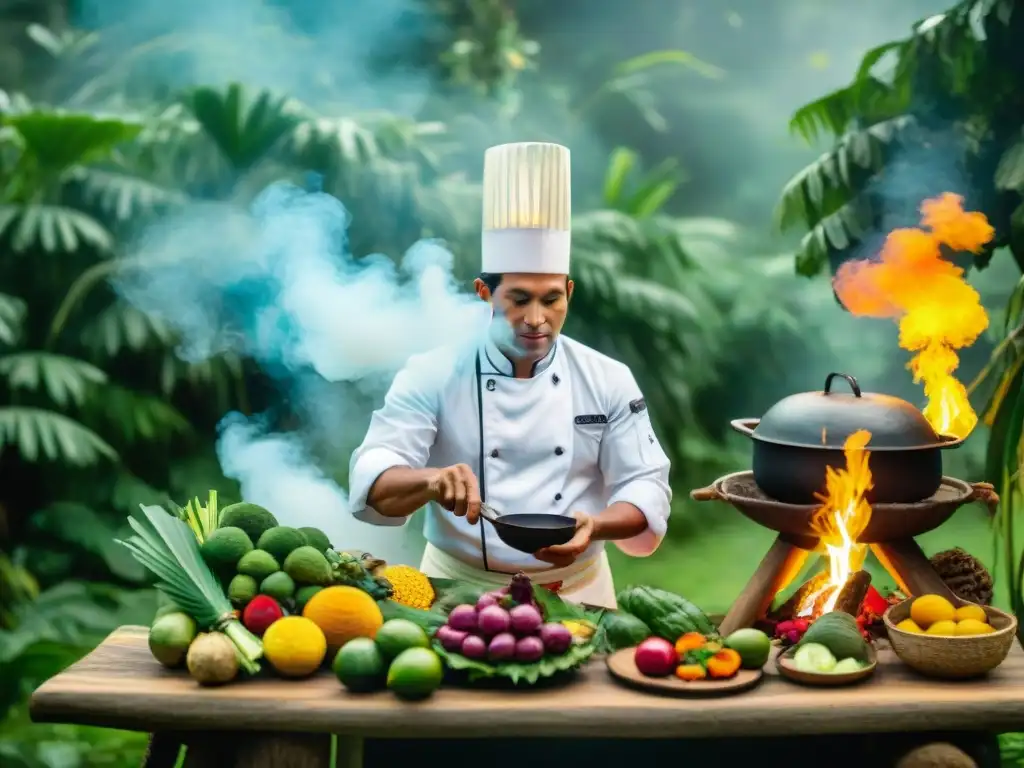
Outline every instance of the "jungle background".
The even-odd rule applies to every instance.
[[[185,500],[216,488],[226,504],[264,470],[278,516],[324,526],[338,545],[350,525],[335,515],[349,461],[387,382],[277,368],[230,348],[199,358],[183,355],[177,319],[126,300],[111,279],[126,269],[148,274],[139,237],[199,206],[242,212],[270,182],[284,180],[336,196],[351,214],[348,243],[355,260],[379,253],[396,260],[421,237],[442,238],[454,256],[454,276],[464,291],[476,273],[481,152],[500,141],[554,140],[573,152],[574,272],[578,285],[567,333],[632,365],[673,463],[674,512],[667,540],[654,557],[634,561],[612,553],[617,583],[645,582],[681,591],[710,611],[723,611],[750,575],[773,536],[722,504],[693,504],[687,493],[749,463],[750,444],[727,428],[729,419],[757,415],[786,394],[818,389],[830,370],[855,374],[865,390],[889,392],[922,404],[892,322],[852,318],[834,301],[828,275],[842,260],[869,255],[892,226],[913,223],[920,200],[947,190],[966,196],[998,229],[995,246],[965,265],[992,319],[987,333],[962,355],[961,375],[983,420],[965,447],[947,455],[946,473],[997,485],[1004,501],[995,520],[974,504],[920,541],[929,554],[959,544],[978,556],[997,577],[997,603],[1021,612],[1022,547],[1012,528],[1024,502],[1021,429],[1024,422],[1024,207],[1023,83],[1022,10],[1007,0],[838,3],[818,0],[563,0],[222,0],[218,2],[0,0],[0,761],[5,767],[138,765],[145,738],[139,734],[29,723],[25,703],[34,687],[78,658],[121,623],[149,623],[156,601],[136,564],[115,541],[136,504]],[[274,431],[301,441],[308,466],[280,449],[228,463],[218,451],[218,425],[228,413],[274,414]],[[183,229],[165,258],[211,247],[198,225]],[[179,282],[157,293],[165,310],[179,289],[183,308],[199,294]],[[1006,763],[1022,764],[1013,740],[1006,740]]]

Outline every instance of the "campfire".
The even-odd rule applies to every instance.
[[[923,383],[926,404],[923,409],[891,396],[862,392],[854,376],[829,373],[823,391],[795,394],[777,403],[759,419],[736,419],[731,425],[754,442],[753,469],[721,477],[713,486],[691,492],[692,499],[727,501],[752,520],[780,534],[719,627],[725,633],[751,624],[794,625],[798,633],[819,616],[838,609],[870,622],[886,609],[888,602],[873,587],[864,566],[870,551],[894,579],[898,590],[890,599],[923,594],[955,595],[914,540],[916,536],[940,526],[962,505],[981,500],[993,511],[999,500],[988,483],[971,484],[942,475],[941,450],[962,443],[979,421],[956,374],[960,350],[973,344],[989,324],[977,292],[964,280],[964,271],[946,258],[947,252],[979,252],[995,235],[984,215],[963,210],[961,197],[948,193],[922,203],[920,228],[893,229],[876,259],[847,262],[838,271],[833,285],[840,301],[855,316],[893,319],[899,325],[899,346],[912,354],[908,366],[916,383]],[[772,611],[776,596],[789,586],[813,552],[825,556],[826,566],[799,587],[785,603]],[[851,393],[831,391],[833,380],[846,379]]]

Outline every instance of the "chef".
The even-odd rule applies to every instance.
[[[507,584],[511,575],[521,570],[575,602],[615,608],[615,593],[604,543],[610,541],[630,556],[652,555],[665,535],[670,510],[669,461],[655,435],[643,395],[628,367],[561,334],[574,287],[570,274],[570,164],[568,148],[550,143],[514,143],[489,148],[484,155],[482,273],[475,283],[477,295],[493,308],[489,333],[480,343],[468,348],[443,348],[413,357],[394,379],[382,407],[374,413],[364,441],[351,457],[350,499],[355,518],[378,526],[402,526],[420,507],[428,506],[424,530],[427,545],[420,568],[429,576],[462,580],[490,588]],[[525,555],[502,542],[489,522],[480,520],[481,501],[501,513],[546,513],[572,516],[576,521],[575,535],[568,543]]]

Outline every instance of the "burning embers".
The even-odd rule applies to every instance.
[[[868,546],[857,542],[870,520],[871,508],[864,496],[872,486],[867,446],[872,434],[866,430],[857,430],[844,441],[845,468],[828,468],[826,476],[826,492],[817,496],[823,504],[812,519],[812,526],[828,559],[828,571],[818,575],[797,592],[795,605],[790,606],[795,617],[812,618],[836,609],[850,612],[856,616],[870,582],[870,577],[863,569],[868,550]]]
[[[908,365],[916,382],[923,382],[927,403],[923,413],[936,432],[963,438],[970,434],[978,421],[963,384],[953,375],[959,363],[958,350],[973,344],[988,326],[988,317],[977,292],[964,280],[964,270],[943,257],[943,249],[978,253],[994,238],[994,230],[982,213],[963,211],[961,196],[945,193],[921,204],[921,228],[894,229],[888,236],[877,260],[849,261],[839,269],[833,282],[836,293],[843,305],[854,315],[898,320],[901,347],[915,354]]]

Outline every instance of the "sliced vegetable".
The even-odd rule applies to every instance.
[[[736,675],[741,667],[742,661],[738,652],[728,648],[724,648],[716,653],[708,659],[706,664],[708,673],[711,678],[718,679],[727,679]]]

